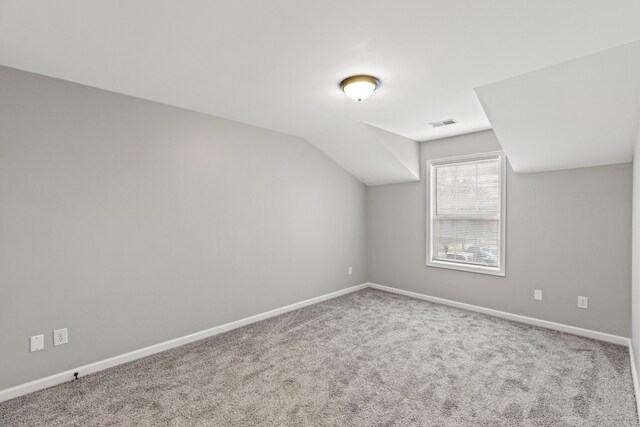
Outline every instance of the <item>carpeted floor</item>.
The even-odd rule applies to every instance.
[[[0,424],[6,426],[112,425],[291,426],[322,425],[340,426],[361,425],[480,426],[638,426],[627,348],[542,329],[419,300],[367,289],[133,362],[0,404]]]

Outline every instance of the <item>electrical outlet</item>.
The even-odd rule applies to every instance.
[[[588,297],[582,296],[578,296],[578,307],[584,309],[588,309]]]
[[[352,266],[349,266],[348,269],[348,274],[351,275],[352,275],[353,271],[353,270]]]
[[[57,346],[69,343],[68,342],[68,335],[67,328],[61,328],[63,329],[54,330],[53,333],[53,346]]]
[[[534,290],[534,300],[542,301],[542,291],[540,290]]]
[[[38,335],[30,337],[30,352],[34,352],[36,351],[43,350],[44,348],[44,335]]]

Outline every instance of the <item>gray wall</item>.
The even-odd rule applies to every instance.
[[[631,303],[632,307],[631,326],[631,336],[636,369],[640,373],[640,129],[639,129],[634,149],[633,164],[633,199],[632,222],[633,247],[632,252],[632,294]]]
[[[15,70],[0,67],[0,390],[11,386],[364,282],[366,274],[365,218],[366,188],[322,153],[300,138]],[[70,344],[52,348],[52,329],[69,327]],[[46,350],[29,354],[28,336],[45,333]],[[347,275],[348,264],[354,267],[354,275]]]
[[[509,165],[507,176],[506,278],[425,266],[426,248],[426,198],[424,172],[426,159],[497,150],[501,148],[492,130],[421,144],[421,182],[371,187],[367,190],[368,281],[466,303],[623,336],[629,336],[631,281],[631,210],[632,164],[625,164],[522,175],[515,175]],[[589,296],[589,310],[577,309],[577,295]],[[543,290],[543,301],[533,301],[533,289]]]

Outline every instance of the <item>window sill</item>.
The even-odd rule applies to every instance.
[[[472,265],[442,261],[436,261],[432,260],[427,262],[426,265],[430,267],[434,267],[447,269],[467,272],[483,274],[505,277],[505,272],[503,268],[489,267],[480,266]]]

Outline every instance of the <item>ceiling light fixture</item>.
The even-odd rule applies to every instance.
[[[359,102],[369,97],[380,85],[380,79],[367,75],[356,75],[344,79],[340,84],[342,91],[351,99]]]

